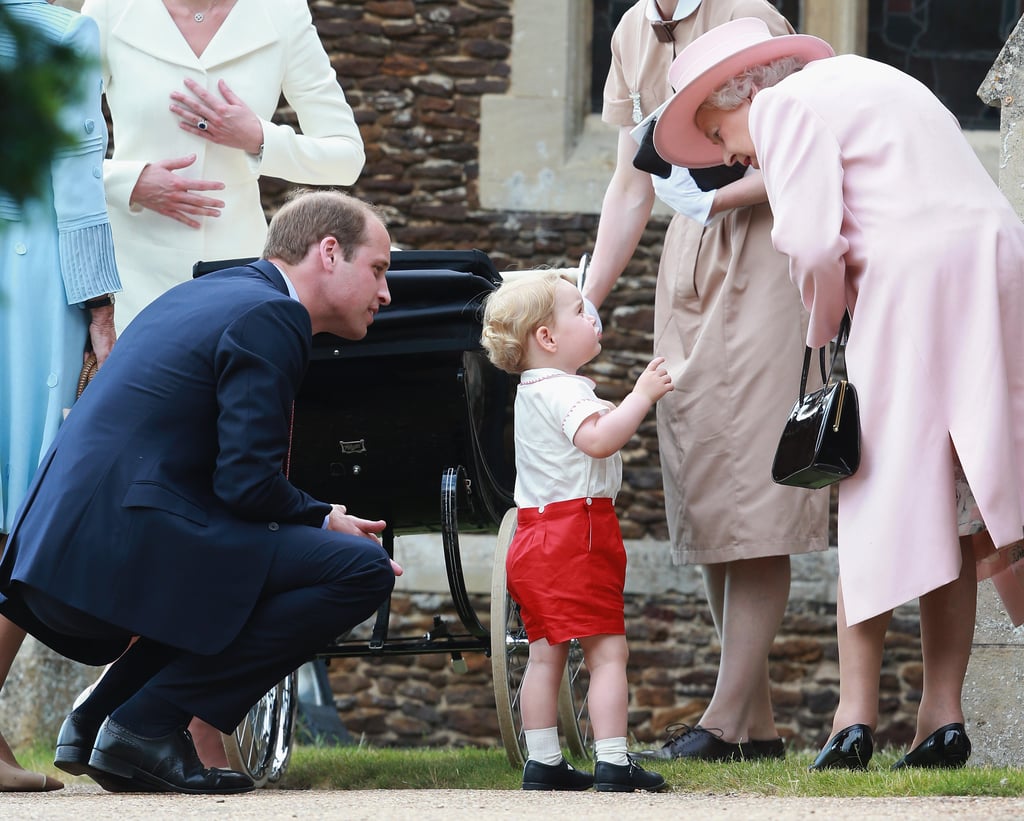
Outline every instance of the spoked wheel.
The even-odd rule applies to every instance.
[[[298,692],[297,673],[293,672],[264,695],[251,709],[232,734],[221,734],[226,754],[231,769],[247,774],[258,788],[277,781],[285,774],[290,758],[294,734]]]
[[[499,728],[508,759],[513,767],[522,767],[526,757],[525,738],[523,734],[519,704],[522,683],[528,660],[528,642],[517,605],[508,597],[505,573],[505,559],[517,524],[517,510],[513,508],[506,512],[498,532],[493,564],[490,614],[492,675]]]
[[[558,716],[567,748],[575,756],[585,759],[590,757],[590,749],[593,743],[593,733],[589,717],[587,697],[589,682],[589,673],[585,666],[582,648],[576,639],[571,641],[566,671],[561,682],[558,705]]]
[[[491,611],[491,653],[492,675],[499,728],[508,759],[513,767],[523,767],[527,753],[521,719],[520,704],[521,689],[529,657],[529,644],[517,605],[508,594],[505,567],[506,556],[516,528],[517,512],[515,508],[506,512],[498,532],[492,572]],[[558,715],[567,748],[576,756],[587,758],[591,732],[586,703],[586,687],[588,682],[581,649],[575,639],[571,644],[568,663],[559,694]]]

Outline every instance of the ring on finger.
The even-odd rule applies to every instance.
[[[207,130],[209,126],[207,120],[204,118],[200,118],[196,124],[196,128],[203,131]]]

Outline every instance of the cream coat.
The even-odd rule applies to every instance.
[[[854,315],[847,353],[848,373],[860,396],[863,459],[857,474],[840,485],[838,546],[845,607],[851,625],[951,582],[960,572],[951,439],[994,543],[1000,547],[1022,539],[1024,520],[1024,227],[969,147],[954,118],[923,85],[893,68],[852,55],[819,61],[755,96],[749,112],[750,131],[775,215],[774,245],[791,258],[791,275],[811,313],[808,344],[823,345],[834,335],[847,305]]]
[[[257,180],[261,174],[309,185],[349,185],[357,179],[364,162],[363,144],[352,113],[311,20],[305,0],[238,0],[201,57],[195,56],[160,0],[86,0],[82,11],[97,20],[100,28],[104,87],[113,122],[114,156],[104,164],[106,193],[124,291],[118,298],[116,316],[121,327],[157,296],[190,277],[195,261],[260,255],[266,234],[266,223]],[[218,95],[217,84],[222,78],[261,119],[265,136],[262,160],[237,149],[219,146],[179,128],[177,117],[169,111],[171,90],[183,90],[186,76]],[[223,181],[226,189],[210,194],[226,201],[220,218],[205,217],[197,230],[150,210],[129,207],[129,199],[145,163],[197,154],[196,163],[176,173],[189,177]],[[282,94],[296,113],[302,134],[289,125],[270,122]]]

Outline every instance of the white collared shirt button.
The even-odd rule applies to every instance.
[[[91,134],[95,128],[95,124],[94,120],[90,119],[86,119],[84,123],[84,129],[87,134]]]

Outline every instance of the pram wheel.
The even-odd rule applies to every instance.
[[[230,768],[248,775],[258,788],[279,781],[286,771],[291,755],[297,707],[297,672],[293,672],[269,691],[252,707],[233,733],[221,735]]]
[[[517,605],[508,594],[505,567],[507,553],[516,529],[517,511],[513,508],[506,512],[498,532],[492,572],[491,613],[491,653],[492,675],[499,728],[508,759],[513,767],[522,767],[527,756],[519,706],[522,684],[529,657],[529,644]],[[589,746],[592,741],[587,702],[588,675],[583,660],[583,652],[575,639],[571,644],[567,666],[559,691],[558,716],[566,747],[574,755],[581,758],[589,757]]]

